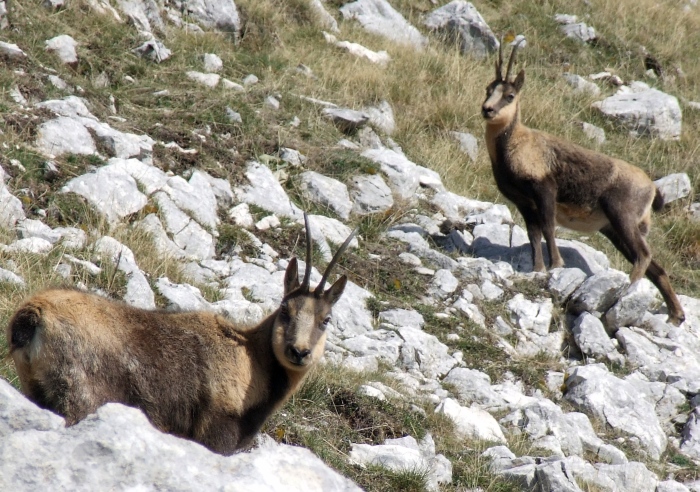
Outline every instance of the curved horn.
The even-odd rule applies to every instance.
[[[503,80],[502,77],[503,52],[503,36],[502,34],[500,39],[499,46],[499,53],[498,58],[496,62],[496,80],[499,81]]]
[[[304,219],[306,234],[306,257],[305,272],[303,280],[301,285],[299,288],[304,292],[308,292],[309,288],[312,266],[312,241],[311,232],[309,224],[308,216],[306,212],[304,212]]]
[[[333,268],[343,253],[347,248],[352,240],[359,230],[359,227],[353,230],[340,247],[337,251],[328,265],[321,279],[314,292],[315,297],[319,297],[323,293],[323,289],[328,278]]]
[[[510,75],[511,71],[515,58],[516,53],[521,44],[525,39],[526,38],[521,38],[515,45],[512,50],[511,53],[506,73],[505,80],[507,82],[509,82]]]

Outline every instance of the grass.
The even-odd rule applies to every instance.
[[[329,0],[325,3],[340,22],[341,39],[359,42],[374,50],[388,50],[393,61],[384,69],[328,46],[316,25],[315,16],[304,0],[237,0],[243,27],[237,44],[227,35],[208,33],[196,35],[167,27],[162,37],[174,56],[160,65],[143,60],[130,51],[142,42],[134,28],[91,13],[85,1],[77,0],[57,12],[42,9],[40,0],[12,4],[14,29],[3,32],[3,40],[20,44],[29,58],[0,67],[0,109],[2,124],[0,164],[9,175],[7,184],[21,199],[29,218],[40,218],[43,210],[49,226],[75,226],[88,233],[88,244],[107,233],[128,246],[152,282],[163,275],[175,282],[187,281],[176,262],[156,256],[149,236],[128,225],[113,228],[77,195],[56,193],[68,180],[105,163],[101,158],[68,155],[55,158],[58,174],[46,175],[44,158],[32,147],[39,125],[52,115],[17,107],[8,94],[15,85],[31,103],[67,95],[45,81],[50,69],[74,87],[80,86],[93,114],[117,128],[198,151],[188,155],[156,144],[153,159],[157,167],[180,175],[196,168],[240,184],[247,160],[270,156],[271,168],[281,165],[276,157],[283,146],[297,149],[308,157],[305,167],[348,183],[354,175],[378,173],[376,164],[336,145],[344,135],[322,118],[321,108],[298,97],[302,94],[357,109],[386,100],[393,107],[397,129],[393,137],[412,161],[439,172],[450,191],[476,199],[503,202],[493,182],[488,156],[482,144],[475,163],[464,157],[450,131],[483,132],[480,111],[484,88],[492,80],[492,61],[461,56],[457,48],[434,40],[420,53],[367,33],[354,22],[341,20],[335,9],[343,0]],[[555,0],[540,2],[494,0],[477,5],[494,32],[524,33],[529,43],[519,57],[527,72],[522,107],[524,123],[593,148],[579,127],[583,120],[605,128],[608,141],[598,149],[642,167],[654,179],[673,172],[688,172],[694,189],[690,197],[658,213],[650,238],[654,254],[666,268],[678,293],[700,296],[700,226],[685,217],[685,206],[697,199],[700,114],[689,109],[684,101],[700,100],[700,68],[695,55],[700,45],[700,11],[686,12],[673,0]],[[510,491],[512,486],[493,476],[481,455],[486,444],[457,441],[450,423],[429,411],[425,417],[410,411],[405,402],[380,403],[357,394],[357,386],[372,379],[394,385],[380,374],[356,374],[322,367],[267,425],[267,431],[281,441],[307,446],[331,465],[369,490],[423,490],[425,478],[420,471],[394,474],[372,467],[362,469],[347,463],[350,442],[380,443],[385,438],[432,433],[440,451],[454,463],[454,483],[445,490],[480,487],[487,491]],[[349,252],[337,270],[375,294],[368,304],[374,314],[392,307],[417,308],[426,320],[425,330],[464,355],[466,366],[484,371],[499,383],[506,368],[530,390],[546,390],[545,372],[562,369],[557,361],[543,355],[516,361],[497,346],[495,335],[462,317],[441,318],[435,309],[415,303],[425,292],[425,282],[396,258],[405,246],[382,238],[382,232],[413,211],[402,204],[385,213],[353,220],[363,239],[361,251]],[[683,111],[683,136],[676,143],[632,137],[591,108],[592,97],[573,95],[561,76],[564,67],[582,75],[608,70],[627,80],[643,80],[680,98]],[[0,283],[0,319],[4,324],[23,297],[45,286],[80,282],[119,298],[127,280],[108,262],[101,262],[102,272],[96,277],[75,266],[68,281],[54,271],[66,252],[58,245],[46,256],[0,254],[0,265],[12,267],[28,281],[24,288]],[[200,70],[204,53],[217,53],[224,61],[222,76],[238,83],[251,72],[261,80],[242,93],[201,88],[183,74],[188,70]],[[302,227],[288,226],[255,234],[285,257],[305,255]],[[552,17],[557,13],[574,13],[596,28],[600,40],[591,46],[564,39]],[[222,213],[216,253],[228,254],[240,247],[244,256],[258,256],[248,236]],[[80,42],[78,66],[65,67],[43,48],[45,39],[67,33]],[[429,0],[392,0],[392,4],[415,25],[421,27],[421,16],[437,7]],[[299,170],[287,167],[286,189],[296,204],[314,213],[331,214],[306,202],[295,185]],[[608,254],[613,266],[628,272],[630,266],[599,234],[585,241]],[[664,79],[645,80],[643,46],[664,67]],[[539,281],[527,280],[507,289],[506,298],[518,292],[535,299],[545,286]],[[480,304],[488,325],[505,312],[503,301]],[[677,453],[664,459],[686,471],[676,476],[697,476],[696,469]],[[509,446],[519,454],[540,453],[512,439]],[[277,112],[263,105],[268,95],[276,95],[282,104]],[[242,114],[242,123],[231,123],[225,115],[226,106]],[[123,122],[108,119],[110,95]],[[209,300],[219,296],[214,286],[198,286]],[[1,377],[15,381],[12,367],[0,364]],[[94,258],[89,247],[71,254],[88,261]],[[300,62],[312,68],[313,79],[295,70]],[[2,242],[14,240],[14,231],[0,231]],[[262,210],[250,207],[256,221],[268,214]],[[21,162],[25,172],[9,164],[12,158]],[[461,339],[451,342],[445,335],[457,332]],[[288,124],[295,116],[302,121],[298,128]],[[522,225],[520,215],[512,208],[514,220]],[[313,263],[323,266],[316,251]],[[165,97],[152,95],[167,88]],[[601,87],[606,96],[615,89]],[[131,224],[144,216],[136,213]]]

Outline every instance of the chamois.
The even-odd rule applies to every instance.
[[[242,328],[211,312],[174,312],[143,310],[75,289],[59,288],[42,291],[27,299],[14,315],[6,330],[11,355],[16,365],[22,391],[34,402],[65,417],[67,425],[75,424],[107,402],[116,402],[142,409],[154,426],[163,431],[198,442],[217,453],[229,455],[247,446],[269,416],[297,390],[308,371],[323,355],[332,306],[341,298],[348,279],[343,275],[325,292],[324,287],[334,266],[357,231],[353,232],[335,254],[316,288],[310,289],[312,247],[308,219],[305,214],[306,236],[306,267],[303,282],[299,283],[296,257],[289,262],[284,279],[284,295],[279,308],[254,328]]]
[[[543,233],[547,244],[551,268],[561,267],[564,263],[555,241],[555,223],[573,230],[589,233],[599,231],[609,238],[613,244],[633,265],[630,278],[633,284],[645,274],[661,292],[669,311],[668,321],[679,326],[686,317],[665,271],[652,257],[646,239],[651,223],[651,210],[659,210],[663,205],[663,199],[655,185],[641,169],[626,162],[582,147],[549,134],[528,128],[520,122],[520,94],[526,77],[522,69],[512,81],[510,75],[519,43],[512,48],[505,78],[502,74],[503,54],[501,46],[496,64],[496,79],[486,87],[486,98],[482,106],[482,115],[486,122],[485,138],[497,187],[504,196],[516,205],[525,221],[530,242],[535,271],[545,271],[541,241]]]

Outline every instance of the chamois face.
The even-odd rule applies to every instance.
[[[502,125],[507,124],[515,117],[517,113],[520,91],[524,83],[524,71],[521,70],[515,80],[511,82],[505,80],[497,79],[487,86],[486,91],[486,98],[482,106],[482,115],[488,124]]]
[[[347,280],[346,276],[341,276],[329,289],[317,295],[314,291],[306,292],[299,284],[296,258],[293,258],[288,265],[285,277],[285,295],[275,320],[273,331],[273,350],[278,361],[287,369],[297,371],[304,371],[321,358],[325,347],[326,335],[326,329],[331,318],[331,309],[343,293]]]

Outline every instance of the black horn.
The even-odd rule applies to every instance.
[[[496,61],[495,69],[496,71],[496,80],[499,81],[503,80],[502,77],[503,52],[503,36],[501,36],[499,44],[499,51],[498,58]]]
[[[314,292],[315,296],[318,297],[323,293],[323,289],[328,278],[333,268],[343,253],[347,248],[354,237],[358,233],[359,228],[355,228],[346,239],[337,251],[328,265],[321,279]]]
[[[304,292],[309,292],[309,287],[311,274],[312,264],[312,239],[310,227],[307,213],[304,211],[304,218],[306,234],[306,257],[305,272],[303,280],[301,285],[300,290]]]
[[[513,47],[510,57],[506,73],[505,80],[507,82],[509,82],[511,70],[515,60],[515,57],[516,53],[520,46],[523,41],[525,41],[525,38],[521,38]]]

